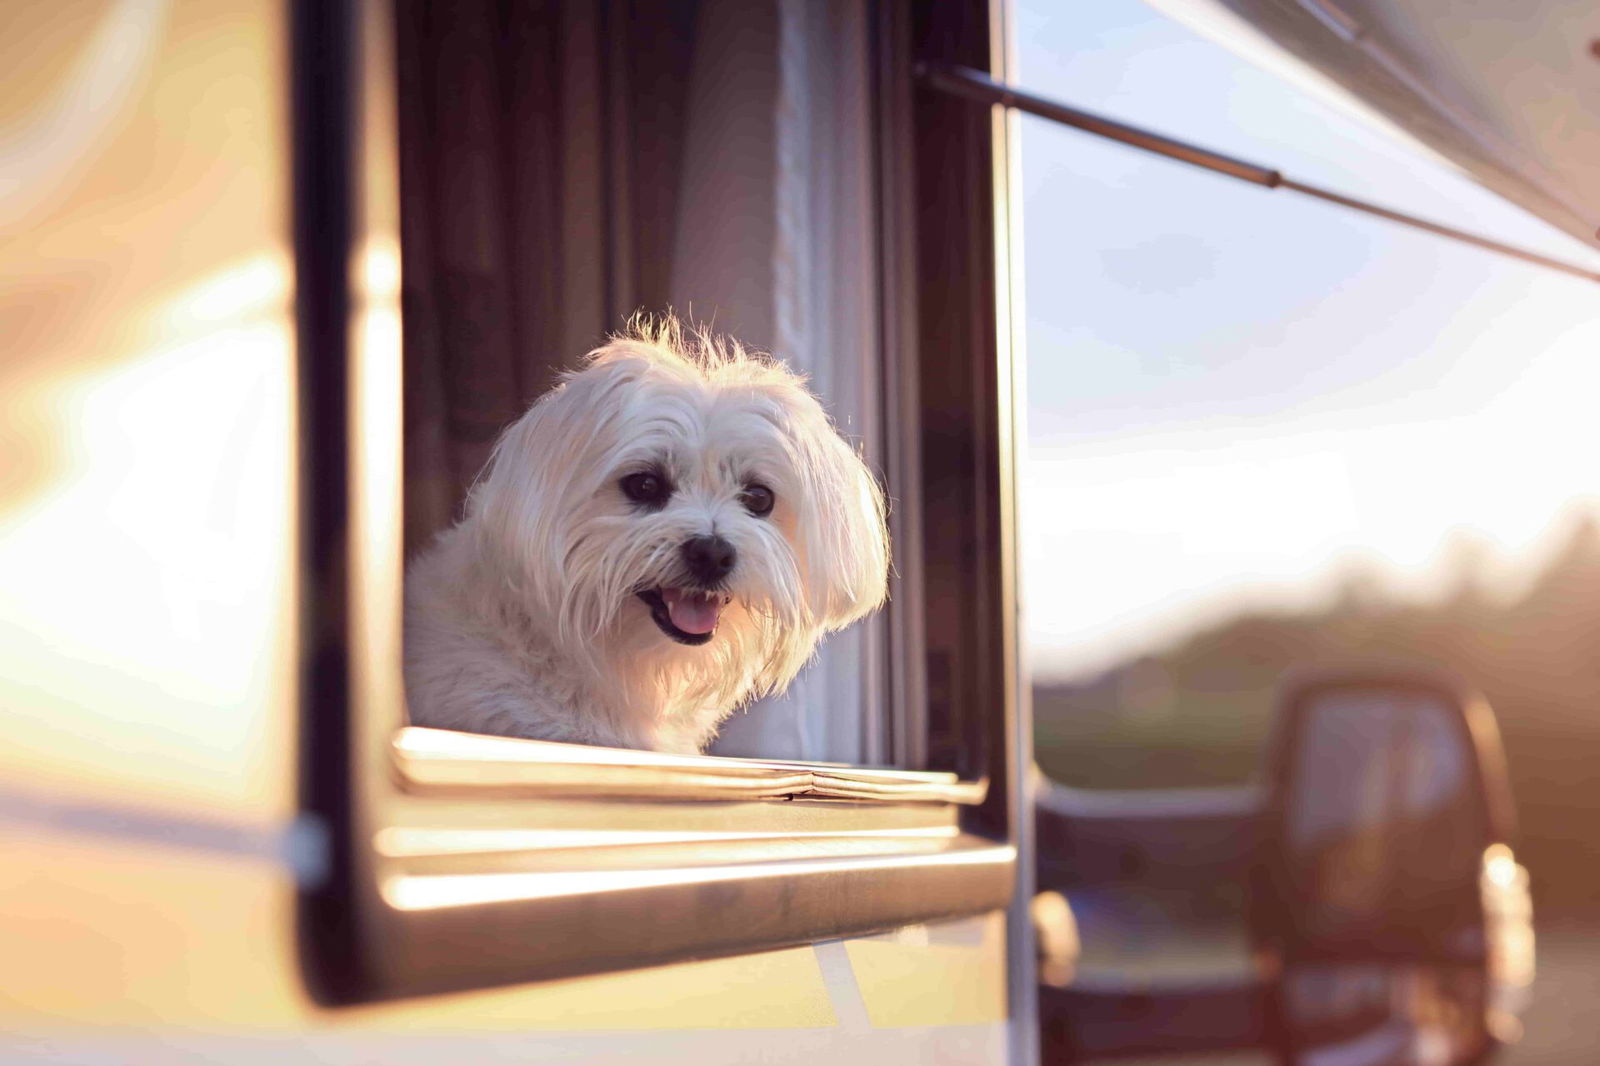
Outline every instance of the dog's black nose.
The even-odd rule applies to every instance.
[[[705,586],[712,586],[721,581],[733,568],[736,558],[735,548],[721,536],[692,537],[681,544],[681,553],[689,575]]]

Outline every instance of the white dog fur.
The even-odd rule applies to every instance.
[[[822,637],[868,614],[885,600],[888,559],[884,498],[873,476],[799,378],[783,365],[703,333],[687,335],[672,320],[638,327],[598,349],[505,432],[469,498],[464,520],[441,535],[408,569],[404,672],[413,724],[500,735],[686,753],[701,752],[730,712],[750,699],[785,688]]]

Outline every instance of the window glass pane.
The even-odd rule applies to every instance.
[[[1582,659],[1569,608],[1558,602],[1573,573],[1600,557],[1591,527],[1575,524],[1575,500],[1596,490],[1600,331],[1594,285],[1328,205],[1231,181],[1037,120],[1023,119],[1029,455],[1023,482],[1024,554],[1040,763],[1068,784],[1119,787],[1222,783],[1252,774],[1277,681],[1288,668],[1375,653],[1425,659],[1466,670],[1503,706],[1576,706],[1571,685],[1531,701],[1526,687],[1572,677]],[[1357,177],[1341,187],[1527,243],[1549,228],[1382,136],[1132,3],[1108,2],[1021,10],[1019,42],[1028,87],[1333,183],[1335,170]]]

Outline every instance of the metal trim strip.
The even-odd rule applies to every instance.
[[[1600,274],[1577,265],[1488,238],[1484,236],[1290,178],[1277,169],[1227,155],[1017,89],[967,67],[921,65],[916,74],[930,89],[985,104],[1007,107],[1122,144],[1270,189],[1280,188],[1599,284]]]

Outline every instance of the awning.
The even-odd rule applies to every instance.
[[[1152,0],[1153,6],[1185,22],[1225,34],[1230,12],[1464,169],[1489,188],[1595,247],[1600,211],[1600,5],[1591,0],[1488,0],[1472,4],[1451,0]]]

